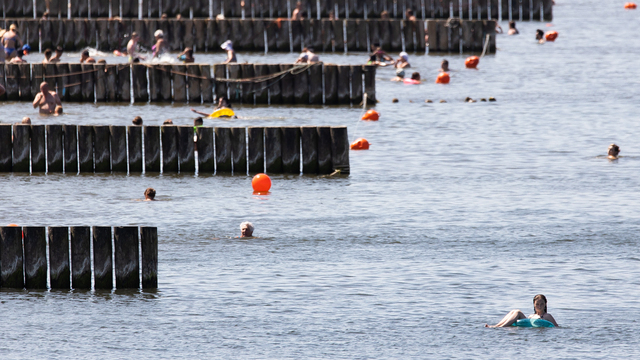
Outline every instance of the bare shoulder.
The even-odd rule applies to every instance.
[[[546,320],[554,324],[556,327],[559,326],[552,315],[548,313],[545,313],[542,317],[542,319]]]

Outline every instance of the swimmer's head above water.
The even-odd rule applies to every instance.
[[[145,199],[145,201],[152,201],[155,199],[156,193],[155,189],[151,188],[147,188],[144,193]]]
[[[539,294],[534,296],[533,300],[534,308],[534,313],[539,315],[541,316],[547,313],[547,300],[545,296],[541,294]]]
[[[240,224],[241,236],[242,237],[252,237],[253,235],[254,227],[252,223],[248,222],[244,222]]]
[[[619,146],[615,144],[611,144],[608,149],[608,158],[611,159],[618,159],[618,156],[620,152],[620,150]]]
[[[55,108],[54,113],[57,117],[58,116],[63,114],[63,110],[62,106],[58,105]]]

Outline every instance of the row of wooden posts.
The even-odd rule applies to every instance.
[[[70,227],[4,226],[0,228],[0,288],[25,289],[91,289],[93,279],[94,289],[112,290],[115,271],[115,289],[157,289],[158,249],[157,227],[134,227],[74,226]],[[140,280],[140,267],[143,273]]]
[[[6,88],[6,94],[0,96],[0,100],[31,101],[39,91],[40,84],[45,80],[52,91],[56,89],[63,102],[133,102],[138,103],[155,102],[212,103],[214,98],[228,97],[233,103],[254,104],[284,104],[315,105],[328,104],[360,105],[365,98],[369,104],[375,103],[375,66],[318,64],[310,65],[274,64],[228,64],[204,65],[198,64],[176,65],[114,64],[56,64],[0,64],[0,84]]]
[[[0,172],[50,173],[63,172],[69,174],[114,172],[131,173],[230,173],[241,175],[261,173],[312,174],[328,174],[338,170],[343,174],[349,174],[349,141],[346,127],[216,127],[199,127],[187,126],[112,126],[70,125],[17,125],[0,124]]]
[[[87,47],[96,48],[101,51],[124,50],[132,32],[136,32],[140,37],[139,44],[145,49],[150,49],[155,43],[154,32],[160,29],[164,34],[164,38],[171,51],[182,51],[186,46],[198,52],[222,52],[220,45],[228,40],[232,41],[235,51],[280,52],[297,52],[306,47],[312,47],[318,52],[370,51],[370,44],[378,43],[386,51],[425,52],[425,21],[391,20],[313,20],[241,19],[147,20],[125,19],[120,20],[97,19],[53,19],[49,20],[27,19],[11,19],[0,20],[0,28],[16,24],[24,40],[33,50],[61,47],[66,51],[78,51]]]
[[[49,11],[51,17],[91,17],[158,18],[162,14],[170,16],[213,18],[221,13],[226,17],[251,18],[289,18],[298,0],[142,0],[141,4],[135,0],[35,0],[35,8],[32,0],[0,0],[0,11],[4,17],[41,17],[45,11]],[[300,0],[309,18],[329,18],[331,11],[336,18],[380,18],[384,11],[392,18],[405,19],[407,10],[411,9],[416,17],[421,19],[458,17],[484,19],[497,19],[500,13],[503,19],[514,19],[529,20],[529,13],[533,20],[540,20],[540,15],[544,14],[544,21],[551,21],[553,1],[549,0]]]

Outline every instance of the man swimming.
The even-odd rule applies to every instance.
[[[241,234],[240,238],[248,238],[253,237],[253,235],[254,227],[252,223],[248,222],[242,222],[240,226]]]
[[[156,190],[152,188],[147,188],[144,193],[145,199],[145,201],[154,201],[155,199],[156,194]]]
[[[40,85],[40,93],[37,94],[33,102],[33,108],[39,107],[39,112],[42,114],[46,114],[48,115],[53,114],[57,106],[60,106],[61,110],[61,101],[59,97],[55,91],[50,91],[47,83],[43,81]]]

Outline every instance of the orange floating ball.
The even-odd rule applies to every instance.
[[[439,84],[448,84],[450,81],[450,77],[448,73],[444,72],[441,72],[436,79],[436,83]]]
[[[546,41],[552,42],[555,41],[558,36],[558,33],[555,31],[550,31],[546,33],[545,36]]]
[[[465,64],[466,68],[475,69],[479,63],[479,57],[475,56],[470,56],[465,60]]]
[[[20,225],[14,224],[8,224],[8,227],[17,227]]]
[[[252,180],[252,186],[254,191],[257,192],[267,192],[270,190],[271,186],[271,181],[269,176],[265,174],[261,173],[256,175],[255,175]]]
[[[363,115],[362,120],[377,121],[379,120],[380,115],[377,111],[373,110],[369,110]]]
[[[363,138],[360,138],[356,140],[350,145],[351,150],[368,150],[370,145],[368,141],[367,140]]]
[[[624,8],[627,9],[636,9],[637,7],[637,5],[635,3],[631,2],[627,2],[626,4],[625,2]]]

